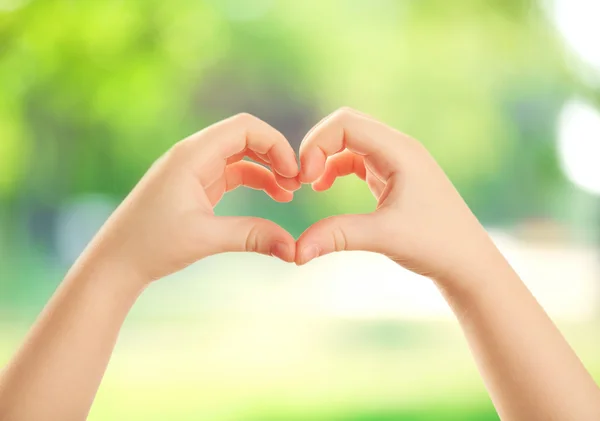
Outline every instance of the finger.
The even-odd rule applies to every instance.
[[[275,200],[286,202],[293,200],[293,193],[283,189],[278,185],[272,172],[266,168],[258,164],[246,161],[242,161],[226,167],[225,171],[226,185],[226,191],[230,191],[240,186],[245,186],[250,188],[264,191]]]
[[[366,182],[370,190],[376,199],[380,201],[383,192],[386,186],[386,184],[380,180],[371,172],[367,168]]]
[[[295,191],[301,188],[301,184],[297,177],[285,177],[274,171],[276,182],[283,188],[289,191]],[[256,153],[251,150],[247,151],[247,156],[252,159],[269,167],[271,167],[271,165],[268,157],[264,155]]]
[[[289,191],[296,191],[302,186],[297,177],[285,177],[274,171],[276,182],[283,188]],[[246,154],[249,158],[269,167],[271,166],[268,156],[261,154],[248,150]]]
[[[275,173],[275,178],[278,185],[280,186],[284,189],[292,192],[297,190],[301,188],[301,184],[298,178],[299,177],[287,178]]]
[[[210,225],[211,237],[216,243],[214,248],[220,252],[253,252],[277,257],[287,262],[293,262],[295,257],[295,240],[288,232],[274,222],[259,218],[249,217],[215,217]]]
[[[330,188],[338,177],[346,176],[351,174],[355,174],[364,181],[366,177],[366,170],[363,157],[347,150],[332,156],[327,159],[324,172],[318,180],[311,185],[315,191],[324,191]]]
[[[312,185],[313,190],[320,192],[325,191],[331,188],[337,178],[355,173],[360,179],[365,180],[370,190],[375,198],[379,199],[386,185],[385,183],[380,180],[368,169],[367,169],[358,162],[363,158],[355,154],[352,160],[347,159],[346,162],[339,162],[340,166],[334,166],[338,164],[338,162],[334,162],[330,163],[331,160],[341,154],[338,154],[328,159],[326,166],[325,173],[316,181]],[[354,168],[350,167],[354,164]]]
[[[264,155],[258,154],[251,150],[246,149],[246,150],[236,154],[232,156],[227,159],[227,164],[235,163],[241,161],[245,156],[261,164],[270,168],[271,166],[269,159]],[[275,178],[278,184],[283,188],[289,191],[296,191],[302,186],[297,177],[290,178],[282,176],[276,172],[274,172]]]
[[[242,113],[215,124],[191,136],[183,141],[190,145],[190,152],[204,155],[208,154],[208,159],[227,159],[248,149],[258,155],[267,157],[272,170],[285,177],[292,178],[298,176],[298,167],[293,148],[281,133],[263,121],[247,113]]]
[[[235,163],[240,161],[247,157],[254,161],[266,166],[270,166],[270,163],[266,157],[260,156],[251,150],[246,149],[230,157],[226,160],[227,165]]]
[[[336,216],[321,220],[310,227],[301,235],[296,244],[296,255],[295,262],[299,265],[303,265],[316,258],[334,252],[342,251],[359,250],[381,252],[381,239],[385,232],[385,227],[379,214],[344,215]]]
[[[368,186],[375,198],[379,199],[386,185],[383,181],[379,180],[370,169],[365,164],[363,157],[347,150],[328,158],[324,174],[318,180],[312,184],[313,189],[318,192],[325,191],[331,188],[337,178],[351,174],[355,174],[363,180],[366,180]]]
[[[213,205],[216,204],[224,192],[230,191],[242,186],[248,187],[253,189],[265,191],[270,197],[279,202],[290,202],[293,198],[293,194],[277,185],[274,174],[266,168],[256,163],[245,161],[240,161],[226,167],[222,178],[207,188],[206,192]]]
[[[308,138],[315,129],[315,128],[320,126],[324,121],[330,117],[331,117],[332,114],[329,114],[322,118],[321,119],[317,124],[310,128],[310,130],[308,131],[304,137],[304,138]]]
[[[404,138],[400,133],[381,123],[365,115],[346,108],[343,108],[335,112],[316,126],[307,135],[300,146],[300,160],[301,164],[300,181],[306,183],[312,183],[324,172],[327,158],[345,149],[349,150],[374,163],[374,168],[380,178],[386,179],[394,173],[396,160],[399,153],[398,143],[393,140]]]

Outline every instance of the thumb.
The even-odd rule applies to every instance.
[[[317,257],[334,252],[357,250],[380,252],[382,237],[385,233],[378,214],[358,214],[354,215],[343,215],[330,217],[319,221],[307,229],[299,238],[296,245],[297,252],[296,257],[296,264],[302,265]]]
[[[254,252],[262,254],[274,256],[288,262],[293,262],[295,255],[295,240],[288,232],[274,222],[260,218],[250,217],[215,217],[211,222],[211,229],[217,252]]]

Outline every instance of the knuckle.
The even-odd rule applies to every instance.
[[[333,118],[340,120],[346,120],[356,115],[356,111],[350,107],[344,106],[339,108],[333,113]]]
[[[256,117],[249,113],[245,112],[241,112],[233,116],[232,119],[235,122],[239,124],[246,125],[256,120]]]
[[[166,155],[168,160],[173,161],[180,161],[190,156],[191,150],[191,143],[188,139],[184,139],[177,142],[168,150]]]
[[[333,229],[332,233],[332,236],[334,244],[334,250],[337,252],[346,250],[348,246],[347,239],[347,238],[342,228],[338,226],[337,226]]]
[[[259,249],[259,231],[260,233],[259,225],[253,225],[248,232],[246,237],[245,250],[249,252],[257,252]]]

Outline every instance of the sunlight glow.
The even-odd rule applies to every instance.
[[[600,157],[600,114],[594,107],[580,100],[572,100],[564,106],[558,121],[558,146],[562,168],[567,177],[575,184],[587,192],[598,195],[600,194],[600,167],[599,163]]]
[[[600,38],[600,25],[597,24],[600,17],[600,2],[593,0],[554,0],[551,11],[552,17],[557,27],[567,44],[582,61],[591,66],[596,70],[600,72],[600,48],[598,48],[598,41]]]

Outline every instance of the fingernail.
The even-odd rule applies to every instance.
[[[319,256],[320,252],[320,248],[319,247],[315,245],[311,245],[304,248],[301,253],[300,263],[305,264],[309,262]]]
[[[281,242],[277,242],[271,247],[270,252],[271,255],[280,259],[287,262],[289,261],[288,256],[288,252],[289,248],[288,247],[285,243]]]
[[[310,160],[303,160],[301,167],[300,173],[298,177],[298,181],[299,180],[301,184],[307,183],[309,179],[310,169]]]
[[[299,179],[299,176],[295,176],[297,177],[290,179],[290,187],[295,191],[299,190],[302,186],[302,184]]]

